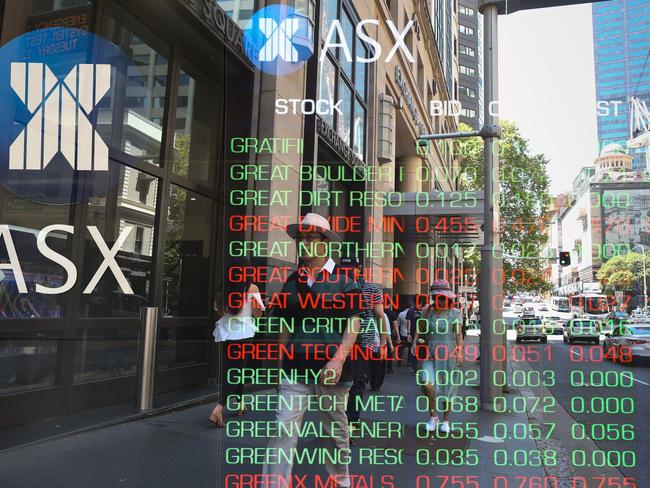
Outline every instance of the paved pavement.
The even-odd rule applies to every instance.
[[[616,470],[577,470],[569,464],[570,450],[576,447],[568,444],[567,434],[573,421],[561,404],[558,409],[545,409],[545,397],[552,393],[532,388],[527,384],[521,388],[512,387],[506,396],[507,410],[501,414],[479,411],[465,411],[452,414],[452,421],[458,423],[451,437],[416,435],[417,424],[427,420],[427,413],[417,412],[415,376],[403,367],[393,374],[388,374],[381,392],[371,393],[379,399],[384,395],[397,395],[404,398],[404,405],[361,415],[368,422],[384,420],[401,422],[404,430],[390,438],[360,439],[355,442],[350,470],[355,488],[484,488],[554,486],[576,488],[600,486],[598,476],[620,479],[620,485],[605,484],[601,486],[622,486],[622,474]],[[211,406],[203,405],[152,418],[117,425],[73,436],[0,452],[0,484],[3,488],[24,487],[73,488],[100,487],[264,487],[259,478],[255,485],[253,475],[261,472],[261,465],[228,463],[244,448],[265,447],[266,439],[238,435],[235,424],[228,430],[214,428],[206,421]],[[304,484],[295,483],[293,487],[334,486],[316,481],[326,480],[326,472],[321,465],[304,463],[293,470]],[[459,395],[466,398],[480,394],[472,373],[466,373],[467,384],[459,389]],[[230,422],[270,419],[269,412],[251,412],[241,419],[233,417]],[[531,370],[531,363],[510,361],[510,365],[519,371]],[[301,440],[299,447],[316,447],[321,440],[309,438]],[[401,455],[399,464],[389,464],[388,451]],[[589,453],[597,445],[581,440],[579,446]],[[464,371],[476,370],[478,362],[466,361]],[[360,457],[362,452],[368,454],[372,448],[377,456],[372,460]],[[558,425],[550,435],[543,424],[553,422]],[[524,410],[516,397],[527,397]],[[543,434],[537,435],[531,425],[538,427]],[[584,484],[576,477],[586,475]],[[476,341],[476,337],[468,337],[468,342]],[[552,343],[553,349],[564,345]],[[636,487],[649,486],[639,482]],[[260,391],[258,396],[272,391]]]

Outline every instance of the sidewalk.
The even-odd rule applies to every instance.
[[[207,420],[211,406],[203,405],[165,415],[113,426],[98,430],[0,453],[2,488],[46,486],[50,488],[103,487],[222,487],[239,485],[225,483],[225,475],[240,473],[261,473],[261,466],[226,464],[226,449],[230,449],[266,446],[266,439],[253,437],[239,438],[228,437],[226,429],[215,429]],[[404,396],[394,410],[361,414],[365,421],[400,421],[404,427],[401,437],[357,439],[353,447],[353,462],[350,466],[350,474],[366,476],[352,486],[389,487],[392,480],[394,487],[440,487],[444,481],[451,487],[451,476],[462,475],[466,487],[472,478],[478,481],[480,487],[492,487],[494,476],[505,475],[515,487],[515,476],[545,476],[544,467],[514,467],[513,449],[532,450],[537,448],[534,440],[507,440],[500,442],[492,437],[494,422],[500,422],[510,426],[516,423],[529,423],[526,413],[494,414],[486,411],[452,413],[451,422],[465,422],[465,432],[456,428],[451,439],[438,436],[416,436],[416,424],[428,420],[427,412],[417,412],[415,375],[402,366],[396,373],[388,374],[381,391],[371,395],[380,398],[390,395]],[[294,468],[294,475],[320,475],[325,480],[326,472],[321,466],[304,464]],[[245,416],[230,421],[268,420],[272,418],[269,412],[250,412]],[[479,396],[478,386],[459,387],[459,396]],[[495,467],[495,449],[505,450],[500,456],[509,456],[503,467]],[[320,440],[313,438],[301,440],[299,446],[318,447]],[[402,463],[390,464],[388,452],[400,453]],[[466,362],[463,367],[465,371],[478,368],[478,362]],[[512,388],[507,398],[521,393]],[[362,449],[366,456],[363,461],[358,462]],[[416,484],[417,476],[426,476],[429,480],[422,479]],[[367,456],[374,447],[373,458]],[[307,480],[305,487],[314,486]],[[256,394],[272,393],[268,390]]]

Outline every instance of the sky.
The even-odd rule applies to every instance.
[[[499,93],[501,118],[516,122],[525,138],[529,140],[531,153],[544,153],[550,162],[547,168],[551,178],[551,194],[556,194],[571,189],[571,184],[581,167],[592,164],[598,154],[591,4],[522,11],[499,18]]]

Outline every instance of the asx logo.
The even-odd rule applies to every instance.
[[[416,20],[410,19],[401,32],[390,19],[386,23],[394,40],[393,46],[385,57],[384,62],[389,63],[399,50],[401,50],[409,63],[414,64],[415,58],[406,44],[406,37],[413,28],[417,33],[419,29]],[[329,30],[325,37],[324,45],[320,59],[322,63],[326,54],[329,49],[339,47],[347,62],[352,62],[352,57],[349,46],[354,45],[351,41],[346,39],[345,31],[341,25],[340,21],[335,19],[331,23]],[[378,61],[382,55],[382,47],[380,43],[368,35],[365,31],[365,25],[379,26],[379,21],[372,19],[366,19],[359,22],[355,28],[355,33],[357,37],[372,47],[372,56],[366,57],[356,56],[356,61],[360,63],[372,63]],[[337,37],[341,42],[336,42]]]
[[[9,170],[41,170],[48,166],[54,157],[60,152],[72,168],[81,171],[108,171],[108,147],[93,128],[88,116],[110,88],[110,64],[76,64],[62,82],[56,77],[47,64],[39,63],[11,62],[11,87],[32,116],[26,126],[10,146],[9,163]]]
[[[289,74],[299,69],[312,55],[314,50],[313,39],[313,28],[308,18],[286,4],[274,4],[261,9],[252,16],[244,33],[245,41],[255,47],[247,53],[253,64],[263,72],[276,76]]]

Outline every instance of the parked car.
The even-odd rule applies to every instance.
[[[564,330],[564,321],[558,316],[547,316],[543,319],[543,323],[547,333],[550,334],[563,334]]]
[[[525,340],[538,340],[542,343],[547,343],[547,334],[541,318],[529,315],[525,315],[515,321],[515,328],[517,333],[516,342],[519,343]]]
[[[517,314],[518,314],[522,313],[523,309],[523,306],[521,302],[515,302],[514,308],[513,311]]]
[[[633,359],[650,358],[650,321],[643,323],[637,323],[629,325],[623,324],[615,327],[611,334],[606,332],[603,344],[603,350],[606,356],[613,348],[618,349],[622,346],[628,347],[632,355]],[[621,357],[619,352],[615,357]]]
[[[563,339],[565,343],[571,344],[577,340],[582,341],[592,342],[595,344],[599,344],[600,338],[600,324],[595,320],[582,318],[584,319],[570,319],[564,328]]]

